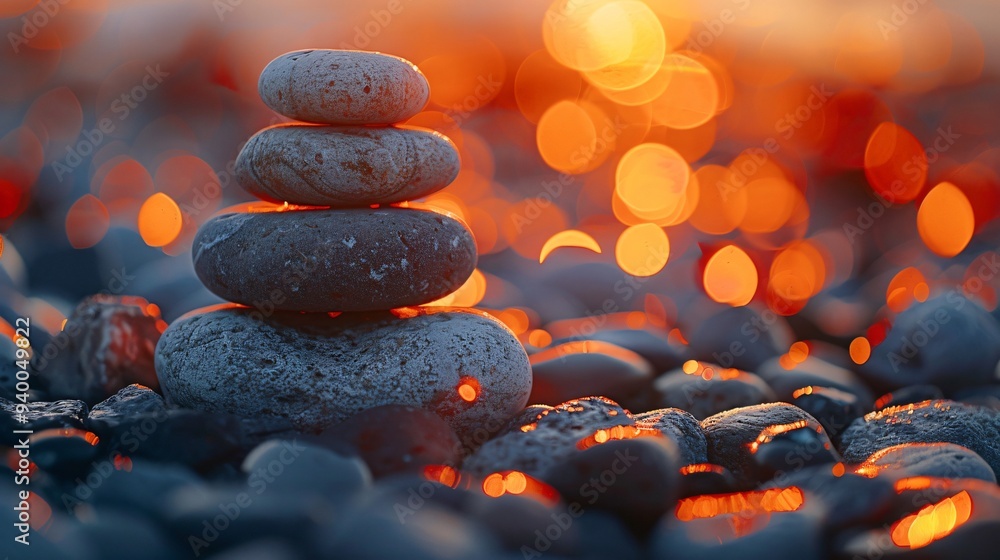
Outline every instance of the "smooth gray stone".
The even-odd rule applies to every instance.
[[[277,313],[262,322],[253,309],[234,306],[194,315],[174,322],[165,332],[157,348],[156,365],[168,403],[196,409],[226,412],[246,417],[284,417],[298,429],[315,432],[369,408],[390,403],[417,406],[436,412],[462,436],[489,422],[503,424],[524,407],[531,387],[531,372],[526,354],[514,335],[501,322],[482,312],[467,309],[439,308],[400,309],[389,312],[341,315]],[[470,403],[459,395],[458,387],[469,377],[479,383],[478,396]]]
[[[194,242],[193,251],[196,273],[208,289],[226,300],[256,307],[263,315],[278,310],[327,312],[384,310],[428,303],[457,290],[474,271],[477,259],[475,242],[469,230],[459,221],[435,212],[413,209],[386,208],[382,209],[308,210],[227,214],[214,218],[202,226]]]
[[[416,66],[402,58],[373,52],[330,50],[301,50],[284,54],[271,61],[262,72],[258,85],[260,97],[272,109],[288,117],[302,121],[329,124],[391,124],[405,120],[419,113],[428,101],[430,90],[426,79]]]
[[[390,204],[420,198],[442,189],[455,179],[459,171],[459,156],[454,143],[439,133],[424,129],[388,127],[335,127],[296,125],[269,127],[254,135],[242,149],[236,161],[236,174],[239,185],[258,198],[280,203],[286,201],[293,204],[363,208],[375,204]]]
[[[852,423],[840,437],[844,459],[849,462],[858,463],[866,460],[874,453],[887,447],[908,443],[929,443],[940,442],[951,443],[965,447],[976,453],[989,464],[995,474],[1000,472],[1000,447],[996,446],[1000,438],[1000,412],[992,409],[968,405],[948,400],[936,400],[895,407],[868,414]]]
[[[653,398],[656,406],[677,408],[687,411],[699,420],[718,413],[734,408],[754,405],[777,401],[777,397],[770,387],[761,378],[754,374],[730,368],[723,368],[712,363],[699,362],[699,369],[692,374],[687,373],[680,368],[663,374],[654,381],[653,386],[655,393]]]
[[[996,476],[988,464],[976,453],[962,446],[950,443],[911,443],[891,446],[875,452],[859,468],[867,475],[886,475],[899,478],[922,476],[942,478],[974,478],[996,483]]]

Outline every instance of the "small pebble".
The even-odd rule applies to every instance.
[[[69,317],[62,331],[50,344],[58,350],[53,358],[48,358],[48,348],[37,349],[34,364],[36,374],[44,384],[49,395],[55,399],[80,399],[91,405],[98,403],[129,384],[139,383],[157,390],[158,384],[153,363],[153,353],[165,324],[160,318],[158,310],[141,297],[96,295],[84,300]]]
[[[523,349],[507,326],[482,311],[445,308],[402,309],[391,312],[336,315],[277,313],[264,322],[255,318],[255,310],[232,307],[189,316],[172,324],[164,334],[157,351],[157,367],[168,403],[210,411],[227,412],[244,417],[285,418],[302,431],[316,432],[369,408],[386,404],[417,406],[436,412],[455,429],[460,438],[486,424],[501,426],[525,406],[531,385],[530,367]]]
[[[658,434],[651,436],[608,441],[571,455],[549,469],[545,480],[560,492],[567,503],[576,504],[584,510],[596,508],[612,512],[624,520],[629,526],[641,530],[650,527],[669,510],[678,492],[681,462],[677,445],[669,438]]]
[[[91,463],[98,455],[98,447],[99,439],[94,433],[72,428],[53,428],[34,433],[29,437],[30,457],[33,463],[39,468],[45,471],[58,476],[69,476],[79,474],[89,468]]]
[[[751,449],[752,444],[758,440],[764,430],[769,428],[789,425],[804,421],[818,426],[817,421],[802,409],[786,403],[771,403],[732,409],[706,418],[700,423],[708,444],[708,461],[725,467],[732,473],[741,489],[755,486],[759,481],[756,476],[756,467]]]
[[[865,411],[856,395],[852,393],[835,388],[809,385],[794,392],[790,403],[804,410],[819,421],[830,438],[834,443],[838,443],[840,435],[852,422],[864,415]]]
[[[887,447],[907,443],[929,443],[940,442],[951,443],[965,447],[976,453],[989,464],[995,474],[1000,471],[1000,447],[996,443],[1000,438],[1000,412],[946,400],[936,400],[896,407],[871,413],[855,421],[841,436],[844,459],[853,463],[860,463],[866,460],[874,453]]]
[[[758,311],[750,306],[736,307],[725,306],[704,316],[692,315],[692,323],[682,330],[689,341],[691,351],[695,359],[718,364],[723,367],[731,367],[747,371],[756,371],[761,364],[780,355],[791,343],[791,332],[784,318],[776,315],[769,310]]]
[[[973,478],[996,483],[997,477],[986,461],[973,451],[956,444],[934,442],[936,443],[908,443],[887,447],[875,452],[858,467],[857,472],[869,477],[880,476],[899,478],[922,476],[945,478]]]
[[[656,406],[678,408],[687,411],[699,420],[733,408],[775,402],[777,398],[769,386],[760,378],[754,374],[731,368],[723,368],[715,364],[693,360],[685,363],[683,368],[667,372],[656,379],[654,383]]]
[[[681,477],[679,498],[708,494],[718,494],[735,492],[737,485],[735,479],[726,467],[709,463],[688,464],[680,469]]]
[[[637,426],[657,430],[674,441],[678,448],[683,466],[707,462],[707,443],[698,420],[688,412],[675,408],[664,408],[633,415]]]
[[[329,450],[296,440],[271,440],[260,445],[248,454],[242,462],[241,469],[247,476],[248,490],[256,491],[266,489],[279,493],[293,495],[299,494],[321,496],[337,501],[346,500],[371,484],[371,475],[367,467],[360,459],[341,455]]]
[[[328,312],[382,310],[431,302],[457,290],[473,272],[477,258],[475,242],[469,230],[459,221],[440,213],[406,208],[308,210],[226,214],[213,218],[203,225],[195,238],[193,248],[195,268],[199,277],[210,290],[226,300],[255,307],[261,316],[269,316],[276,310]]]
[[[86,425],[90,430],[107,429],[136,415],[151,413],[164,413],[167,409],[166,403],[161,395],[145,386],[138,384],[133,384],[124,388],[93,407],[86,420]]]
[[[822,465],[832,465],[841,461],[840,456],[820,424],[816,421],[801,420],[790,424],[766,428],[751,445],[752,461],[756,468],[756,479],[761,481],[779,479],[807,468]]]
[[[429,86],[426,79],[412,63],[398,57],[372,52],[329,50],[304,50],[286,53],[272,60],[262,72],[259,81],[259,93],[264,103],[277,112],[290,118],[315,123],[354,125],[391,124],[405,120],[420,112],[429,99]]]
[[[629,407],[643,402],[652,382],[653,368],[646,360],[636,353],[610,343],[598,341],[574,341],[553,346],[530,356],[533,375],[533,383],[529,403],[556,405],[572,399],[594,395],[601,395]]]
[[[871,357],[858,369],[872,384],[884,390],[893,390],[912,385],[927,384],[935,385],[946,391],[968,386],[994,382],[995,369],[1000,359],[1000,326],[994,318],[978,304],[955,293],[912,305],[896,317],[884,341],[872,348]]]
[[[777,358],[765,362],[755,373],[763,379],[774,391],[779,401],[790,402],[795,398],[795,392],[805,387],[826,387],[848,392],[855,395],[864,410],[870,410],[875,397],[863,380],[851,371],[816,357],[810,356],[790,369],[786,369]]]
[[[577,336],[555,342],[560,343],[574,340],[591,340],[607,342],[632,351],[640,355],[653,366],[654,372],[658,373],[663,372],[679,367],[689,358],[687,347],[682,345],[672,345],[668,340],[668,333],[654,328],[643,328],[641,329],[617,329],[599,330],[585,337]]]
[[[289,125],[267,128],[259,132],[247,142],[236,160],[236,175],[239,185],[258,198],[274,202],[343,208],[395,203],[421,198],[444,188],[457,176],[459,169],[459,156],[454,144],[441,134],[427,130],[406,128],[340,127],[326,127]]]
[[[21,414],[17,412],[18,406],[24,404],[19,401],[11,401],[4,399],[0,399],[0,444],[14,445],[18,442],[12,430],[29,430],[37,432],[52,428],[72,428],[83,429],[88,410],[87,404],[77,400],[64,400],[52,402],[26,402],[27,411],[22,414],[25,422],[21,421]]]

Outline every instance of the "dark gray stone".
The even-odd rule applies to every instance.
[[[682,409],[690,413],[699,420],[733,408],[775,402],[777,398],[775,394],[763,380],[754,374],[730,368],[723,368],[715,364],[698,362],[698,369],[689,374],[680,369],[668,372],[656,379],[654,383],[656,405],[660,407],[670,407]]]
[[[194,241],[193,250],[196,273],[208,289],[226,300],[256,307],[262,315],[270,315],[275,309],[297,311],[358,311],[381,310],[423,304],[440,298],[458,289],[472,273],[476,265],[476,247],[471,233],[458,221],[441,213],[407,208],[306,210],[224,214],[203,224]]]
[[[481,311],[444,308],[403,309],[392,312],[338,315],[277,313],[264,322],[256,320],[252,309],[232,307],[191,316],[173,323],[164,334],[157,351],[157,367],[167,401],[185,407],[236,414],[245,417],[286,417],[297,429],[316,432],[361,411],[388,403],[417,406],[436,412],[462,436],[491,421],[500,426],[525,406],[532,380],[526,354],[512,333],[500,322]],[[470,402],[461,397],[457,388],[466,382],[479,384],[478,395]]]
[[[459,170],[459,157],[455,146],[443,135],[429,130],[388,127],[323,127],[299,125],[287,125],[264,129],[252,137],[243,148],[236,161],[236,176],[239,185],[258,198],[274,202],[347,208],[365,208],[371,205],[396,203],[421,198],[442,189],[455,179]]]
[[[645,400],[652,382],[653,368],[646,360],[636,353],[608,342],[580,340],[565,343],[548,348],[531,356],[533,383],[529,402],[554,406],[572,399],[590,396],[603,396],[629,407],[635,403],[641,405]]]
[[[900,478],[919,476],[925,476],[943,478],[973,478],[995,483],[998,479],[989,464],[975,452],[956,444],[934,442],[936,443],[908,443],[890,446],[875,452],[859,466],[859,471],[869,476],[879,475]]]
[[[672,439],[677,445],[683,465],[688,465],[707,462],[707,443],[698,420],[691,414],[683,410],[675,408],[664,408],[633,415],[636,425],[657,430]]]

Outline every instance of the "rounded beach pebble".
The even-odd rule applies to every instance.
[[[656,404],[662,407],[674,407],[687,411],[700,420],[723,411],[738,407],[774,402],[777,398],[769,386],[759,377],[754,374],[731,368],[725,368],[706,362],[689,361],[685,363],[684,369],[677,369],[666,373],[655,380],[654,384]]]
[[[953,443],[934,443],[910,443],[892,446],[880,450],[871,455],[859,468],[858,472],[867,476],[884,475],[900,478],[923,476],[943,478],[974,478],[996,483],[997,479],[992,469],[977,453]]]
[[[200,229],[193,246],[195,270],[205,286],[223,299],[255,307],[263,314],[278,310],[327,312],[334,311],[370,311],[417,305],[434,301],[458,289],[474,270],[477,258],[475,243],[471,234],[462,223],[445,215],[425,210],[385,208],[381,209],[313,210],[225,214],[209,221]]]
[[[398,57],[372,52],[329,50],[303,50],[286,53],[271,61],[262,72],[259,82],[259,93],[265,104],[280,114],[302,121],[329,124],[391,124],[405,120],[419,113],[428,101],[430,90],[426,79],[412,63]]]
[[[284,417],[301,430],[317,431],[367,409],[391,403],[423,407],[439,414],[461,435],[487,422],[504,423],[524,407],[531,387],[531,373],[526,354],[514,335],[502,323],[479,311],[445,308],[400,309],[389,312],[338,315],[277,313],[262,322],[252,308],[230,307],[193,315],[176,321],[165,332],[157,348],[156,365],[164,393],[169,403],[190,408],[231,413],[245,417]]]
[[[254,135],[243,148],[236,161],[236,175],[239,184],[253,195],[264,200],[297,204],[339,207],[367,207],[374,204],[388,204],[420,198],[444,188],[457,176],[459,169],[459,155],[453,143],[443,135],[433,131],[409,128],[335,127],[288,125],[267,128]]]
[[[757,468],[755,464],[751,444],[757,441],[765,429],[794,424],[803,421],[809,425],[818,426],[818,422],[801,408],[785,403],[769,403],[732,409],[706,418],[700,423],[708,444],[708,462],[720,465],[731,471],[740,487],[751,487],[755,485]]]
[[[887,447],[908,443],[927,443],[940,442],[951,443],[965,447],[976,453],[989,464],[995,474],[1000,471],[1000,448],[995,443],[1000,440],[1000,412],[992,409],[977,407],[947,400],[936,400],[890,408],[869,414],[850,425],[841,437],[844,459],[849,462],[858,463],[868,460],[872,454]]]

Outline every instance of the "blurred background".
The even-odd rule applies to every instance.
[[[5,78],[0,94],[0,317],[30,316],[37,325],[55,334],[80,297],[99,292],[145,296],[169,321],[192,309],[218,301],[195,278],[189,248],[197,227],[222,208],[251,199],[234,183],[233,164],[241,145],[258,129],[284,121],[259,101],[256,80],[267,62],[290,49],[323,48],[376,50],[408,58],[422,69],[431,84],[431,103],[409,123],[451,136],[461,151],[463,171],[450,187],[422,202],[460,216],[474,232],[481,257],[478,270],[461,290],[438,303],[482,307],[503,320],[533,350],[558,339],[610,328],[651,329],[681,347],[703,318],[729,307],[750,306],[769,328],[784,316],[793,330],[772,332],[792,364],[809,353],[796,339],[827,340],[849,348],[856,363],[862,363],[902,309],[940,293],[963,292],[997,315],[1000,190],[1000,7],[996,1],[866,0],[589,0],[481,2],[414,0],[252,2],[241,0],[5,0],[0,6],[0,67]]]

